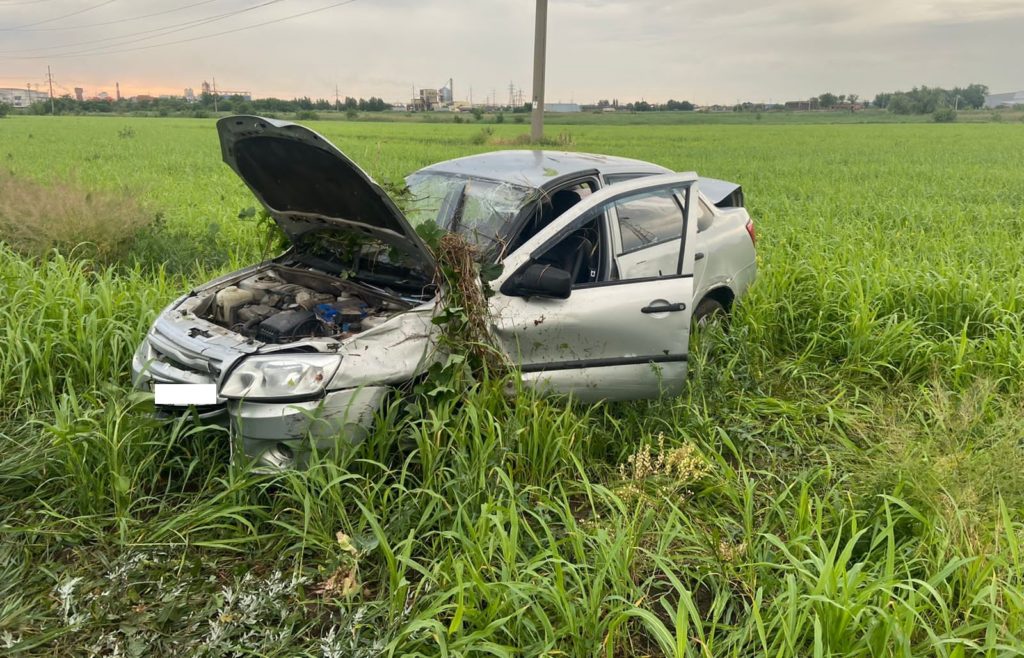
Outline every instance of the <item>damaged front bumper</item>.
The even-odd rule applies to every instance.
[[[194,414],[203,423],[220,425],[231,429],[233,452],[257,468],[268,470],[305,467],[314,451],[320,454],[329,453],[344,444],[353,444],[364,440],[372,428],[375,414],[380,407],[388,390],[387,386],[365,386],[357,388],[329,391],[318,399],[299,402],[238,401],[220,399],[217,404],[198,407],[157,407],[157,415],[168,418]],[[133,380],[137,389],[151,392],[156,383],[180,384],[218,383],[214,375],[199,373],[158,357],[147,338],[132,361]]]
[[[329,391],[319,400],[288,403],[229,401],[226,408],[235,443],[233,447],[240,450],[245,459],[258,468],[274,470],[305,467],[314,451],[319,454],[330,453],[345,444],[354,444],[363,441],[373,427],[375,415],[383,403],[388,388],[382,386]]]
[[[431,308],[425,307],[419,312],[405,313],[386,324],[360,334],[333,351],[343,357],[343,380],[311,400],[229,400],[219,396],[215,405],[199,407],[157,407],[158,415],[166,417],[197,416],[202,422],[231,428],[233,454],[264,470],[305,467],[314,451],[323,454],[364,440],[373,428],[375,415],[382,405],[389,390],[408,381],[431,364]],[[190,333],[198,324],[159,317],[132,359],[133,383],[137,389],[152,392],[154,384],[214,384],[219,392],[226,376],[244,359],[259,352],[258,347],[229,335],[197,338]]]

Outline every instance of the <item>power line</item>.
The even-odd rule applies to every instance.
[[[19,1],[0,2],[0,7],[13,6],[23,5],[40,4],[40,3],[52,1],[53,0],[17,0]]]
[[[201,1],[179,7],[137,16],[87,24],[81,24],[72,26],[37,28],[31,28],[27,29],[17,28],[0,28],[3,31],[22,31],[31,32],[54,31],[62,31],[83,29],[95,27],[106,26],[139,20],[181,11],[187,9],[206,4],[219,1],[220,0],[199,0]]]
[[[246,26],[199,36],[167,42],[117,50],[109,50],[99,49],[60,54],[25,57],[10,57],[6,59],[28,59],[59,58],[81,56],[117,54],[198,41],[257,28],[317,13],[356,2],[358,0],[344,0],[318,8],[296,13],[291,15]],[[118,46],[127,44],[117,44]]]
[[[39,48],[28,50],[32,52],[44,51],[98,43],[105,43],[112,47],[118,47],[167,35],[201,26],[285,1],[286,0],[268,0],[261,4],[208,17],[191,20],[167,26],[122,35],[114,37],[108,37]],[[88,53],[95,49],[90,48],[85,50],[65,53],[53,53],[53,57],[76,55],[80,53]],[[51,55],[35,56],[26,56],[20,57],[8,57],[8,59],[38,59],[48,57]],[[25,52],[24,48],[15,50],[0,51],[0,54],[17,53]],[[122,43],[109,43],[112,41],[119,41]],[[144,37],[140,35],[151,35]],[[132,37],[142,37],[137,39]]]
[[[103,2],[66,14],[36,22],[27,24],[13,28],[7,28],[16,30],[57,21],[84,13],[111,4],[117,0],[104,0]]]

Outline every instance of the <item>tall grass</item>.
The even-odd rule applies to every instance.
[[[259,257],[264,248],[250,225],[231,218],[250,202],[218,165],[209,124],[128,120],[137,132],[132,141],[108,139],[123,123],[70,119],[46,123],[13,118],[0,125],[20,176],[37,171],[40,143],[53,162],[93,154],[97,189],[107,180],[146,179],[169,230],[111,268],[66,252],[28,258],[0,246],[0,650],[15,655],[341,655],[1016,656],[1024,645],[1024,454],[1021,209],[1024,194],[1011,171],[1024,163],[1005,126],[574,127],[577,149],[636,156],[744,182],[760,234],[760,281],[735,311],[729,334],[711,331],[694,344],[689,385],[679,398],[584,407],[538,397],[505,381],[479,381],[455,399],[409,394],[393,397],[366,443],[314,462],[309,470],[262,477],[233,468],[222,430],[151,419],[149,401],[128,391],[130,354],[158,310],[190,285]],[[324,131],[382,178],[477,148],[470,127],[331,123]],[[180,249],[189,254],[169,272],[155,255]]]

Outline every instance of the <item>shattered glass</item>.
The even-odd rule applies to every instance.
[[[414,227],[427,222],[432,222],[442,229],[459,233],[482,250],[490,249],[497,242],[507,237],[511,223],[534,192],[532,189],[504,182],[442,174],[416,174],[406,179],[410,194],[408,203],[404,209],[407,217]]]

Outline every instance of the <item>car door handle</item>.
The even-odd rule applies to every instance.
[[[701,260],[705,257],[705,253],[703,252],[697,252],[694,257],[694,260],[697,261]]]
[[[647,314],[673,312],[678,312],[686,309],[685,303],[676,303],[644,306],[641,310],[642,313]]]

